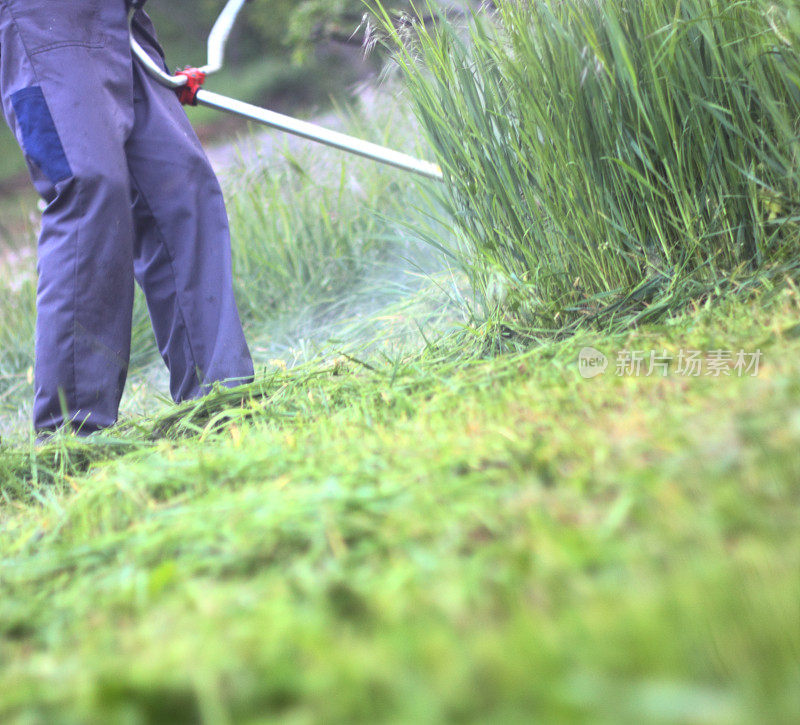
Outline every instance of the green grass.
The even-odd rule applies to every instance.
[[[796,292],[792,287],[745,302],[722,304],[637,333],[576,339],[493,360],[464,362],[447,343],[369,369],[347,361],[268,374],[244,394],[242,409],[223,392],[195,408],[141,421],[89,446],[66,440],[33,454],[22,447],[0,454],[0,548],[0,716],[21,721],[244,722],[280,716],[290,721],[524,721],[534,713],[548,719],[730,723],[792,720],[800,711],[796,686],[800,648],[800,521],[798,517],[800,374]],[[577,352],[587,343],[610,354],[625,349],[763,350],[759,377],[618,377],[611,372],[588,382],[577,375]],[[54,462],[79,461],[81,449],[109,462],[37,480]]]

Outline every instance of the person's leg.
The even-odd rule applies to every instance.
[[[145,294],[159,348],[169,370],[171,394],[176,401],[194,398],[208,391],[211,384],[219,380],[231,385],[252,381],[253,367],[233,294],[229,229],[221,188],[175,93],[151,80],[134,61],[133,74],[135,119],[126,149],[134,197],[136,277]],[[142,12],[136,25],[142,45],[158,60],[158,50],[152,40],[152,28]]]
[[[0,88],[5,116],[25,152],[34,184],[47,202],[39,242],[34,418],[35,429],[45,432],[68,422],[85,433],[114,424],[128,366],[133,286],[133,231],[128,170],[123,146],[132,126],[132,91],[124,0],[0,0]]]

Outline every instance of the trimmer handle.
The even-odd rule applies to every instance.
[[[208,41],[208,59],[207,64],[197,69],[204,77],[220,70],[223,64],[226,44],[235,22],[243,6],[252,0],[228,0],[212,29]],[[131,33],[130,43],[133,53],[143,65],[146,71],[163,85],[177,89],[181,88],[187,85],[188,78],[182,74],[171,76],[163,71],[145,52]],[[128,0],[131,13],[142,7],[147,0]]]

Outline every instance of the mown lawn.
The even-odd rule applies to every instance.
[[[131,383],[119,427],[85,442],[62,436],[38,450],[28,441],[35,296],[32,259],[21,258],[0,291],[0,723],[432,722],[787,723],[800,721],[800,301],[798,279],[797,15],[790,3],[649,0],[635,6],[616,0],[584,6],[497,1],[500,13],[474,20],[472,32],[417,29],[416,45],[398,33],[401,68],[420,126],[409,119],[393,90],[351,121],[353,133],[440,161],[448,179],[440,189],[314,148],[257,163],[248,158],[227,183],[238,303],[261,371],[255,384],[175,408],[155,398],[160,371],[144,306],[136,306]],[[672,361],[664,374],[616,375],[627,351]],[[608,357],[608,370],[591,380],[579,375],[578,356],[589,347]],[[695,350],[704,363],[700,375],[682,375],[676,362]],[[733,368],[738,352],[759,361],[757,376]]]
[[[218,413],[213,398],[170,429],[178,417],[140,422],[92,444],[91,458],[110,457],[88,470],[46,480],[54,461],[79,460],[82,448],[66,440],[34,454],[19,445],[0,453],[0,721],[23,722],[315,722],[530,721],[531,717],[571,721],[724,723],[793,721],[800,713],[800,350],[797,292],[790,286],[746,301],[716,303],[666,324],[616,336],[581,337],[494,359],[458,359],[446,340],[412,357],[364,366],[346,359],[287,372],[276,367],[251,388],[242,407]],[[758,376],[616,376],[614,361],[619,350],[677,353],[681,349],[763,351]],[[587,344],[605,352],[612,361],[606,374],[587,381],[578,375],[577,354]]]

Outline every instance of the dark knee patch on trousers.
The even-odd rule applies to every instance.
[[[72,176],[72,172],[52,117],[40,86],[33,86],[19,90],[10,96],[20,132],[25,153],[31,161],[37,165],[53,184],[57,183]]]

